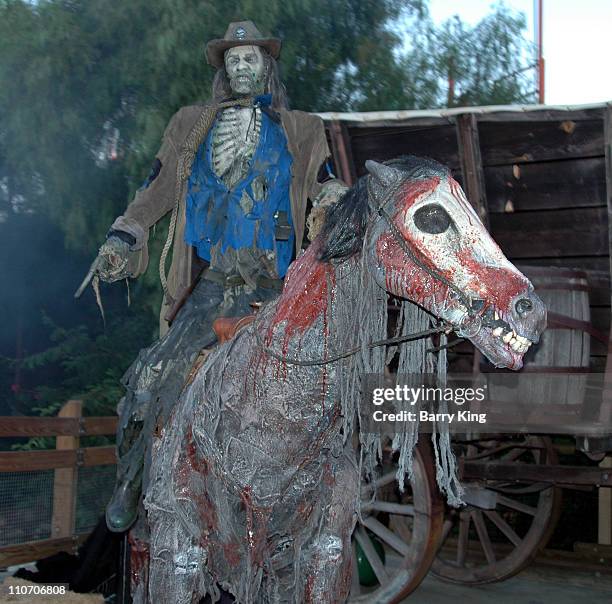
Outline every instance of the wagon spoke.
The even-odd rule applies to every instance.
[[[396,479],[396,470],[384,474],[372,482],[365,486],[365,490],[370,491],[375,490],[380,488],[395,481]]]
[[[392,514],[414,516],[415,513],[413,504],[402,504],[375,500],[377,501],[367,502],[361,505],[361,512],[368,512],[373,511],[386,512]]]
[[[530,448],[526,446],[528,442],[524,442],[519,444],[514,445],[514,447],[507,453],[503,455],[501,459],[504,461],[515,461]]]
[[[506,451],[515,449],[515,444],[504,444],[499,446],[492,448],[485,449],[481,452],[470,456],[470,461],[491,457],[496,454]]]
[[[440,543],[443,543],[447,538],[453,526],[453,524],[452,520],[448,519],[446,519],[443,524],[441,539]]]
[[[519,547],[522,541],[522,540],[517,534],[503,518],[502,516],[495,511],[485,510],[484,513],[509,540],[517,547]]]
[[[459,531],[457,549],[457,564],[460,566],[465,566],[465,560],[467,551],[469,531],[469,528],[471,517],[468,512],[461,512],[459,519]]]
[[[359,526],[355,532],[355,536],[361,548],[380,584],[383,585],[387,582],[389,578],[387,573],[384,568],[383,564],[370,539],[362,526]]]
[[[389,519],[389,529],[396,534],[406,543],[411,543],[413,536],[413,523],[407,521],[406,516],[396,515],[391,515]]]
[[[492,544],[486,527],[482,513],[480,510],[473,510],[472,515],[478,536],[487,560],[489,564],[493,564],[497,561],[494,553]]]
[[[537,512],[537,508],[530,506],[514,500],[504,495],[498,494],[497,499],[498,503],[505,506],[532,516],[535,516]]]
[[[410,551],[410,547],[394,533],[373,517],[368,517],[364,519],[363,524],[395,550],[404,556],[408,555]]]
[[[361,589],[359,577],[359,572],[358,567],[356,545],[353,540],[351,551],[352,572],[351,593],[352,595],[356,596],[361,594]]]

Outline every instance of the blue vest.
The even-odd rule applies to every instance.
[[[281,125],[273,120],[263,111],[258,145],[249,163],[248,173],[230,191],[214,172],[212,165],[212,138],[214,127],[210,128],[208,135],[198,149],[188,183],[186,203],[185,243],[195,246],[199,256],[210,262],[211,248],[221,242],[221,251],[225,252],[229,248],[255,248],[266,251],[276,250],[277,270],[280,277],[284,277],[293,254],[295,239],[290,207],[290,191],[292,158],[288,150],[286,137]],[[291,228],[288,239],[275,239],[275,231],[278,220],[284,216]],[[259,176],[263,177],[266,184],[262,198],[256,198],[252,188],[253,181]],[[244,191],[253,200],[252,209],[248,214],[243,211],[240,202]]]

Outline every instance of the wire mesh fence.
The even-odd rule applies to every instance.
[[[32,471],[0,473],[0,547],[10,545],[51,538],[53,534],[54,470]],[[112,494],[115,478],[115,465],[80,467],[77,476],[75,510],[75,534],[84,534],[90,532],[97,524]]]
[[[89,532],[95,527],[107,504],[112,494],[115,481],[116,465],[104,465],[106,466],[79,467],[77,482],[75,525],[75,533],[80,534]]]
[[[0,473],[0,546],[8,545],[49,538],[52,536],[52,526],[54,475],[54,470],[15,472]]]

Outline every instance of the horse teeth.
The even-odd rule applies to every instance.
[[[494,329],[492,333],[493,333],[494,336],[501,336],[502,334],[503,329],[502,327],[498,327]]]
[[[500,318],[498,313],[496,309],[494,312],[494,318],[495,320],[499,320],[499,318]]]
[[[513,332],[509,331],[511,332],[507,332],[502,338],[502,339],[504,342],[505,343],[509,343],[513,336]]]

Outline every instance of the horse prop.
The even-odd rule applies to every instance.
[[[373,472],[381,437],[359,432],[360,376],[366,373],[382,374],[390,351],[373,344],[387,339],[387,294],[403,299],[397,332],[407,341],[399,347],[399,373],[445,372],[444,359],[437,362],[427,335],[451,329],[470,340],[495,366],[519,370],[524,354],[545,328],[546,310],[528,280],[505,257],[486,230],[447,168],[432,160],[408,156],[384,164],[366,161],[367,172],[329,212],[322,233],[290,267],[281,296],[258,311],[255,320],[229,341],[215,348],[183,391],[169,421],[154,441],[150,474],[144,502],[147,525],[132,532],[142,564],[133,569],[133,601],[163,603],[196,602],[208,593],[217,602],[222,587],[240,602],[344,602],[348,597],[351,580],[351,538],[358,512],[361,475]],[[457,480],[448,435],[434,435],[439,486],[451,505],[461,504],[461,487]],[[409,473],[417,435],[412,427],[394,436],[393,446],[399,453],[398,479]]]

